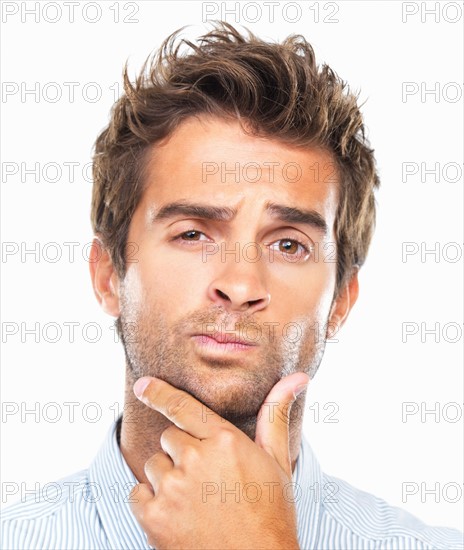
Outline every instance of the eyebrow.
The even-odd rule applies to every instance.
[[[156,212],[152,212],[150,218],[151,223],[154,223],[179,216],[185,216],[223,222],[228,222],[234,219],[238,212],[236,208],[224,206],[215,206],[183,201],[177,201],[166,204]],[[326,222],[322,215],[316,211],[287,206],[268,201],[265,204],[265,211],[273,218],[282,222],[307,225],[320,231],[324,236],[328,234],[328,227]]]

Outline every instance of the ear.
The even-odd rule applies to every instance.
[[[89,268],[94,292],[97,299],[104,312],[114,317],[120,317],[119,286],[119,279],[113,265],[111,257],[98,236],[93,239],[89,257]]]
[[[359,291],[358,275],[359,267],[355,265],[351,276],[339,290],[337,297],[333,301],[329,317],[326,337],[329,339],[334,337],[337,332],[341,329],[347,318],[358,297]]]

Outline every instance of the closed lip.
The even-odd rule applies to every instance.
[[[219,343],[231,343],[242,344],[251,346],[255,346],[256,343],[240,337],[238,335],[230,333],[212,332],[206,333],[198,333],[191,336],[206,336],[215,340]]]

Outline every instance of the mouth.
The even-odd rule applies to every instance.
[[[217,333],[205,334],[196,334],[192,335],[192,338],[201,349],[213,352],[241,352],[248,351],[258,348],[257,344],[248,340],[241,338],[236,335],[228,333],[228,334],[215,332]]]

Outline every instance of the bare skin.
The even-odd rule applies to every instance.
[[[244,134],[238,123],[200,117],[183,122],[166,142],[157,145],[151,154],[147,187],[130,223],[128,241],[137,245],[136,261],[128,262],[124,280],[119,279],[108,254],[94,239],[90,268],[95,294],[104,311],[121,320],[126,354],[125,412],[121,430],[121,452],[140,483],[133,512],[145,531],[150,544],[160,548],[219,547],[242,548],[298,548],[294,507],[277,490],[272,505],[264,500],[218,505],[218,497],[201,500],[205,481],[241,483],[272,481],[282,484],[291,479],[300,446],[305,390],[295,397],[315,373],[322,358],[327,334],[342,326],[358,296],[357,273],[335,294],[336,270],[334,224],[338,200],[338,185],[330,155],[321,149],[304,149]],[[177,212],[174,216],[155,219],[163,206],[179,200],[190,203],[236,209],[233,219],[206,219],[203,212]],[[234,350],[224,345],[211,348],[193,335],[212,331],[233,334],[251,344]],[[267,203],[312,211],[311,223],[273,217],[266,209]],[[134,393],[134,383],[142,377],[148,385],[138,398]]]

